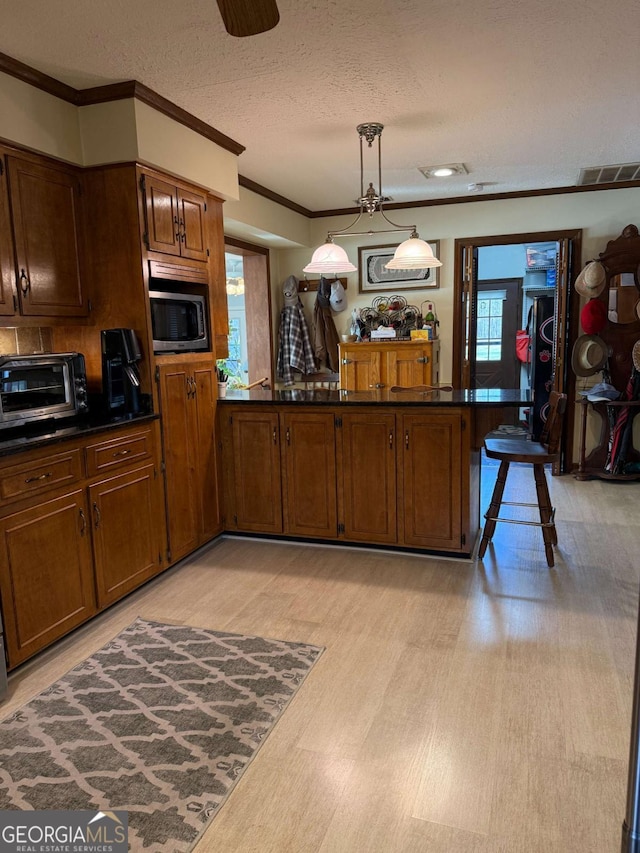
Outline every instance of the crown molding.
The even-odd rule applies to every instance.
[[[131,98],[137,99],[237,156],[244,151],[245,147],[144,85],[134,80],[78,90],[59,81],[0,52],[0,71],[5,73],[76,106],[84,106]]]

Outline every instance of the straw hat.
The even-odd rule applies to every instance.
[[[592,376],[603,368],[607,361],[609,353],[607,345],[602,338],[596,335],[585,335],[579,336],[574,345],[571,358],[572,369],[576,376],[583,377]]]
[[[582,296],[590,298],[597,297],[603,292],[606,282],[606,273],[602,264],[598,261],[592,261],[587,264],[578,275],[575,284],[576,291]]]

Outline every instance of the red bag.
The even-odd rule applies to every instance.
[[[515,347],[518,360],[523,363],[530,363],[531,359],[531,338],[527,329],[525,329],[516,331]]]

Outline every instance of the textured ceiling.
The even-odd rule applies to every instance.
[[[271,32],[244,39],[232,38],[224,29],[214,0],[0,0],[0,51],[79,89],[135,79],[247,147],[239,162],[239,173],[312,210],[352,207],[359,190],[358,122],[382,121],[383,189],[395,202],[469,195],[468,183],[485,184],[484,194],[576,185],[580,168],[640,161],[640,52],[636,44],[640,25],[640,4],[635,0],[536,0],[526,4],[518,0],[306,0],[278,0],[281,21]],[[470,174],[447,179],[424,179],[417,167],[450,162],[465,162]],[[374,158],[366,162],[367,179],[376,180]]]

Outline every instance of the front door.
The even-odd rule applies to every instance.
[[[473,388],[520,388],[520,362],[516,359],[515,338],[522,312],[521,303],[521,279],[502,279],[500,280],[485,280],[477,283],[477,294],[475,359],[472,363],[475,374]]]

